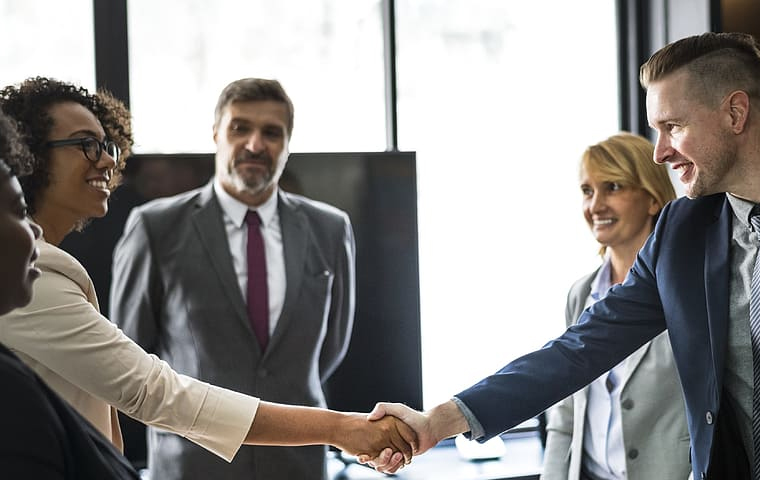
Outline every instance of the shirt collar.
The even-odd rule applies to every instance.
[[[740,198],[728,193],[725,194],[736,217],[746,228],[751,228],[749,220],[750,214],[755,205],[754,203]]]
[[[260,216],[262,223],[265,227],[275,218],[277,206],[278,189],[276,188],[270,197],[263,203],[255,208],[249,206],[227,193],[222,186],[218,178],[214,179],[213,187],[223,213],[238,227],[243,228],[245,216],[248,210],[256,211]]]
[[[611,286],[611,261],[609,255],[606,255],[603,262],[596,275],[593,281],[592,280],[590,295],[595,301],[597,301],[604,297]]]

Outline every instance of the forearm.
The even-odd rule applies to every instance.
[[[394,417],[389,417],[374,421],[368,420],[366,414],[339,412],[320,408],[277,404],[268,402],[261,402],[244,443],[255,445],[267,445],[294,446],[320,444],[332,445],[353,455],[368,455],[373,458],[377,456],[386,448],[402,453],[408,462],[418,441],[412,429]]]
[[[425,413],[428,418],[430,431],[436,443],[444,439],[469,431],[469,427],[464,415],[454,402],[451,400],[437,406]]]
[[[319,408],[278,404],[261,401],[255,417],[244,443],[252,445],[268,445],[293,446],[323,444],[335,446],[343,424],[346,419],[346,414]]]

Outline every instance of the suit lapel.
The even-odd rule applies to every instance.
[[[731,235],[733,211],[724,195],[722,202],[717,202],[715,213],[709,220],[706,230],[705,255],[705,296],[713,363],[714,375],[720,385],[722,378],[728,328],[729,308],[728,304],[729,294],[729,285],[730,253],[729,242]]]
[[[624,388],[632,376],[650,348],[651,348],[651,342],[652,341],[648,342],[633,353],[625,360],[625,373],[624,378],[620,379],[622,383],[621,388]]]
[[[191,219],[201,242],[210,259],[213,268],[239,319],[250,327],[245,303],[234,270],[232,258],[229,250],[227,237],[223,221],[223,213],[213,191],[213,183],[209,183],[202,191],[198,201],[197,208]]]
[[[570,462],[569,471],[570,474],[568,478],[580,478],[581,464],[581,460],[583,456],[583,448],[585,429],[585,425],[589,387],[587,386],[582,389],[573,395],[573,430],[571,442]]]
[[[271,350],[278,342],[292,320],[292,312],[295,307],[305,272],[305,264],[310,235],[310,231],[306,217],[290,199],[287,193],[280,191],[278,199],[278,210],[281,226],[286,278],[286,290],[283,308],[274,331],[270,340],[270,346],[267,350]]]

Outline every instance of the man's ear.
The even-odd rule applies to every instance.
[[[729,113],[731,120],[731,128],[734,133],[742,133],[745,129],[749,115],[750,103],[748,93],[738,90],[731,93],[727,98]]]

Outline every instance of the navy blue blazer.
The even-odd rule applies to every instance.
[[[519,358],[497,372],[457,395],[471,410],[484,427],[487,439],[537,414],[586,385],[667,328],[684,392],[691,443],[691,460],[695,478],[704,477],[708,469],[721,397],[729,318],[729,250],[733,212],[724,193],[693,200],[684,198],[673,201],[663,209],[654,231],[642,249],[623,284],[613,287],[607,296],[584,311],[577,325],[572,326],[560,337],[546,344],[542,349]]]

